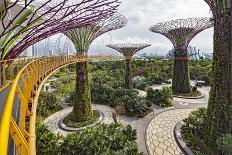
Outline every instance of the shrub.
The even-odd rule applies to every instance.
[[[125,127],[119,124],[109,124],[111,125],[104,124],[100,124],[94,127],[86,129],[79,133],[77,132],[69,134],[65,137],[58,136],[49,131],[46,126],[37,123],[36,137],[36,153],[39,155],[60,155],[64,154],[73,155],[77,154],[84,155],[90,155],[94,154],[98,155],[117,154],[140,155],[143,154],[138,151],[138,147],[135,141],[137,138],[137,134],[135,129],[134,131],[130,125]]]
[[[138,77],[134,77],[132,80],[133,87],[137,89],[144,90],[146,89],[148,85],[146,81],[147,81],[145,77],[144,77],[136,76]]]
[[[37,115],[42,117],[46,117],[53,113],[54,113],[61,110],[63,108],[58,104],[58,100],[55,94],[54,93],[42,92],[41,93],[39,99],[39,103],[37,109]]]
[[[162,107],[171,107],[172,105],[172,98],[173,100],[172,92],[171,88],[167,87],[162,88],[164,89],[158,90],[159,89],[154,90],[151,88],[149,88],[147,92],[147,96],[146,99],[150,102],[158,105]]]
[[[37,121],[36,128],[36,154],[39,155],[55,155],[59,154],[60,150],[60,138],[62,138],[58,136],[49,131],[45,125],[42,125],[38,122]]]
[[[167,80],[163,79],[164,78],[155,73],[151,74],[148,78],[148,81],[150,85],[157,84],[163,84],[161,83]]]
[[[193,87],[192,88],[192,92],[197,92],[197,87],[195,86]]]
[[[85,130],[80,133],[72,133],[65,137],[63,142],[61,146],[61,153],[64,154],[81,154],[90,155],[94,154],[98,155],[105,154],[131,154],[136,155],[143,154],[138,152],[138,149],[135,141],[136,139],[136,131],[131,128],[131,126],[127,126],[126,128],[121,125],[115,124],[108,125],[104,124],[100,125],[98,125],[92,128],[89,128]]]
[[[146,102],[144,98],[139,97],[139,95],[138,91],[134,90],[128,89],[123,88],[123,83],[118,80],[112,73],[108,73],[104,71],[98,71],[93,74],[92,79],[91,87],[92,97],[93,102],[95,103],[107,105],[114,108],[118,109],[119,105],[121,109],[125,109],[126,112],[124,114],[131,116],[142,117],[143,117],[148,114],[151,110],[149,106]],[[125,110],[122,110],[123,113],[124,111]]]
[[[230,134],[226,134],[221,137],[217,139],[217,141],[218,149],[225,155],[231,155],[232,153],[232,135]]]
[[[205,129],[206,129],[207,110],[206,108],[201,108],[197,110],[192,112],[191,112],[188,118],[184,119],[184,124],[181,128],[181,133],[183,138],[186,143],[192,150],[196,155],[208,154],[212,154],[211,150],[206,144],[206,139],[205,135],[208,135],[205,133],[207,133]]]

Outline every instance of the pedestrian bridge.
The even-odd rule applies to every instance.
[[[33,59],[24,59],[1,61],[1,82],[2,84],[0,88],[0,151],[0,155],[15,154],[25,155],[29,154],[32,155],[36,153],[36,146],[35,142],[36,138],[35,133],[36,111],[38,98],[43,85],[50,76],[58,70],[70,64],[91,60],[92,61],[110,61],[115,60],[114,56],[96,56],[92,57],[82,56],[77,57],[75,56],[55,56],[53,57],[44,57]],[[115,58],[122,61],[122,57]]]

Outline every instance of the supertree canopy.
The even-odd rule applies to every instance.
[[[98,22],[92,23],[84,27],[79,27],[66,31],[65,34],[73,43],[76,49],[77,53],[77,55],[87,56],[88,52],[88,50],[92,42],[99,36],[107,32],[114,30],[119,29],[123,27],[127,24],[127,20],[123,15],[119,14],[114,14],[114,15],[108,18],[109,19],[104,19]],[[87,61],[85,62],[77,62],[77,70],[76,68],[77,76],[76,84],[75,101],[73,112],[74,120],[72,121],[85,121],[89,119],[92,115],[91,97],[88,70],[88,63]]]
[[[155,25],[150,28],[150,31],[161,34],[165,36],[171,41],[173,45],[175,50],[174,55],[174,69],[172,87],[174,92],[179,93],[189,93],[191,92],[191,88],[189,75],[188,66],[188,57],[187,48],[190,42],[196,35],[204,30],[209,28],[213,26],[212,21],[208,18],[204,18],[200,17],[198,18],[194,18],[180,19],[174,20],[167,22],[159,23]]]
[[[31,45],[48,37],[61,32],[66,31],[72,28],[80,27],[94,23],[102,19],[103,18],[107,18],[116,12],[116,10],[119,4],[117,0],[79,0],[75,1],[71,0],[27,0],[29,1],[21,0],[15,0],[13,3],[8,0],[3,0],[0,4],[0,45],[0,51],[1,59],[12,59],[18,56],[24,50]]]
[[[213,65],[210,96],[207,113],[207,131],[208,133],[206,143],[212,148],[214,154],[220,154],[217,148],[218,148],[216,143],[217,139],[226,134],[232,134],[232,73],[232,14],[232,0],[204,0],[210,7],[212,11],[214,23],[214,40]]]
[[[121,44],[113,44],[105,45],[108,47],[116,50],[122,54],[123,54],[126,60],[126,64],[125,71],[126,74],[125,79],[125,87],[129,89],[133,88],[132,87],[132,81],[131,77],[132,79],[131,70],[131,60],[134,54],[135,54],[139,51],[147,47],[152,46],[149,44],[141,44],[143,43],[139,44],[125,43],[123,45],[123,43]]]

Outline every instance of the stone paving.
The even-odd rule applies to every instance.
[[[147,154],[146,141],[146,128],[152,119],[158,114],[165,111],[170,110],[168,109],[161,108],[155,105],[153,105],[153,109],[155,110],[144,118],[140,119],[141,118],[137,118],[125,116],[120,116],[119,118],[119,122],[125,125],[131,125],[133,129],[136,129],[137,131],[137,141],[139,148],[139,150]],[[64,136],[68,134],[70,132],[67,132],[60,128],[58,125],[59,120],[66,115],[72,111],[72,108],[70,107],[62,110],[51,115],[44,120],[44,124],[48,127],[48,129],[54,133],[59,134]],[[103,122],[108,124],[113,123],[112,114],[112,113],[114,110],[113,108],[103,105],[99,105],[93,104],[93,107],[103,112],[105,116],[104,120]]]
[[[60,128],[58,124],[59,120],[72,111],[72,107],[68,107],[70,108],[66,108],[62,110],[51,115],[44,120],[44,124],[48,127],[49,130],[57,134],[64,135],[64,136],[68,134],[69,132],[66,131]],[[101,105],[93,105],[94,108],[103,112],[105,116],[104,121],[104,123],[108,123],[108,124],[113,122],[113,120],[111,116],[113,111],[113,109],[107,106]]]
[[[160,114],[154,118],[148,126],[147,131],[147,141],[146,141],[149,154],[154,155],[178,155],[183,154],[176,143],[174,136],[174,128],[176,124],[177,123],[187,117],[192,110],[193,112],[193,109],[175,109]]]

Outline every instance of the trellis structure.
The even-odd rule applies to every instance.
[[[148,44],[146,44],[140,43],[141,44],[127,43],[123,43],[121,44],[113,44],[105,45],[108,47],[116,50],[122,54],[125,58],[126,63],[125,72],[126,76],[125,74],[125,87],[129,89],[133,88],[132,87],[132,83],[131,62],[133,56],[139,51],[152,45]]]
[[[220,154],[217,149],[216,140],[221,136],[225,134],[232,134],[232,74],[232,16],[232,0],[204,0],[210,7],[212,11],[214,23],[214,51],[213,66],[211,88],[210,97],[208,106],[207,127],[208,134],[207,137],[207,143],[212,147],[215,154]]]
[[[118,0],[95,0],[75,1],[71,2],[68,0],[44,0],[43,3],[38,0],[30,0],[26,1],[22,0],[15,0],[15,2],[10,2],[9,0],[5,0],[0,3],[0,60],[13,60],[27,48],[33,44],[44,39],[56,34],[60,32],[66,31],[73,28],[85,26],[103,19],[108,17],[115,13],[118,5]],[[0,83],[3,84],[6,82],[1,75],[4,73],[8,66],[10,61],[3,61],[7,63],[0,63],[0,73],[1,71],[0,79],[1,77]]]
[[[77,56],[87,56],[88,54],[88,50],[92,42],[98,37],[103,34],[113,30],[119,29],[123,27],[127,24],[127,20],[123,15],[119,14],[116,14],[111,17],[105,20],[103,20],[97,23],[94,23],[84,27],[72,29],[66,32],[65,33],[65,34],[73,43],[75,47],[77,52]],[[73,111],[75,121],[85,121],[89,119],[92,115],[91,97],[88,70],[88,61],[84,61],[86,62],[77,62],[77,67],[76,71],[77,75],[76,85],[75,100]]]
[[[0,4],[0,51],[1,59],[14,59],[22,52],[27,48],[33,44],[57,33],[65,31],[71,28],[80,27],[98,21],[103,18],[108,17],[115,13],[118,6],[119,5],[118,0],[87,0],[81,1],[59,0],[42,0],[44,1],[36,0],[15,0],[13,3],[8,0],[3,0]]]
[[[191,93],[190,77],[189,76],[188,64],[189,56],[188,58],[187,48],[190,42],[196,35],[204,30],[209,28],[213,26],[212,21],[208,18],[198,17],[200,18],[195,18],[179,19],[161,23],[159,23],[151,27],[150,26],[150,31],[161,34],[168,38],[172,43],[174,47],[175,52],[174,53],[174,69],[172,83],[172,87],[174,92],[179,93]]]

